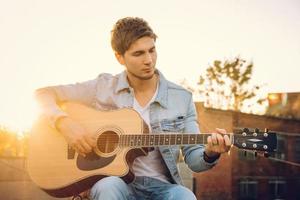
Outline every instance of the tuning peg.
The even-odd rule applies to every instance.
[[[255,128],[254,133],[259,133],[259,129],[257,128]]]
[[[246,158],[247,154],[247,151],[244,151],[244,155]]]
[[[263,135],[265,136],[263,137],[268,137],[268,131],[269,131],[266,127]]]
[[[254,156],[257,157],[257,151],[254,151]]]
[[[249,129],[248,128],[244,128],[243,131],[243,133],[247,133],[245,134],[249,133]]]
[[[266,133],[268,133],[269,129],[267,128],[265,128],[264,131]]]

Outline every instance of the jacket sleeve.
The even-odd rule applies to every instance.
[[[216,164],[218,160],[215,161],[211,163],[206,162],[203,157],[203,154],[205,149],[205,145],[204,144],[200,144],[198,145],[184,146],[182,147],[182,151],[184,158],[185,163],[186,163],[191,170],[195,172],[199,172],[207,170],[211,168]],[[184,132],[187,133],[200,133],[199,127],[197,119],[197,115],[194,102],[193,103],[192,95],[189,103],[187,115],[185,121],[185,128]]]
[[[50,126],[54,128],[56,120],[67,115],[64,111],[60,109],[59,104],[64,101],[74,101],[86,104],[88,105],[91,104],[95,97],[96,91],[97,79],[88,81],[74,84],[53,86],[37,89],[35,92],[35,97],[39,105],[40,111],[41,116],[46,118]]]

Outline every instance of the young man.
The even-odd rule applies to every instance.
[[[146,21],[140,18],[129,17],[118,20],[112,31],[111,44],[118,62],[125,67],[125,71],[115,76],[108,74],[100,74],[96,79],[81,83],[49,87],[38,89],[36,93],[37,98],[41,105],[44,114],[49,120],[50,124],[59,130],[64,136],[69,144],[80,154],[84,155],[92,151],[96,141],[93,136],[61,110],[57,103],[63,101],[77,101],[101,110],[109,110],[127,107],[131,107],[138,112],[149,127],[150,132],[156,133],[165,132],[199,133],[195,108],[192,98],[192,94],[181,87],[166,80],[162,73],[155,68],[157,56],[155,45],[156,36]],[[162,147],[156,148],[145,156],[138,157],[134,162],[132,168],[136,178],[134,182],[127,184],[119,177],[106,177],[97,182],[91,189],[90,195],[92,199],[98,200],[131,199],[161,199],[191,200],[196,198],[192,192],[183,186],[176,164],[179,153],[179,147]],[[192,171],[199,172],[209,169],[215,165],[221,153],[228,151],[231,144],[229,137],[225,135],[226,131],[218,128],[208,139],[208,145],[200,145],[184,146],[182,150],[185,162]]]

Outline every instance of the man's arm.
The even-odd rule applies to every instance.
[[[80,83],[65,85],[53,86],[37,89],[35,92],[35,96],[41,110],[42,117],[46,117],[52,127],[54,127],[56,121],[61,117],[68,116],[60,109],[59,104],[64,101],[74,101],[82,103],[89,105],[93,103],[96,93],[97,79],[92,80]]]
[[[221,153],[228,151],[230,147],[230,139],[226,136],[222,137],[222,134],[226,134],[226,131],[222,129],[218,129],[216,133],[212,134],[212,136],[209,136],[207,141],[208,143],[207,145],[203,145],[183,146],[182,150],[184,157],[186,163],[192,171],[197,172],[203,171],[211,168],[216,164]],[[191,97],[185,122],[185,128],[184,132],[191,133],[200,133],[197,119],[197,115],[194,103]],[[229,139],[227,141],[226,137]]]
[[[59,106],[60,103],[64,101],[74,101],[83,103],[89,105],[93,103],[96,93],[96,89],[97,79],[85,82],[67,85],[54,86],[43,88],[36,90],[35,94],[38,104],[40,105],[42,117],[45,117],[48,122],[50,126],[57,129],[66,139],[70,146],[74,148],[77,152],[83,155],[91,151],[95,144],[95,139],[89,134],[88,134],[84,128],[70,118],[68,116]]]

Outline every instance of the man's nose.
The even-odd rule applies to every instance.
[[[148,65],[152,63],[153,60],[151,54],[150,53],[146,53],[145,56],[144,60],[144,64]]]

